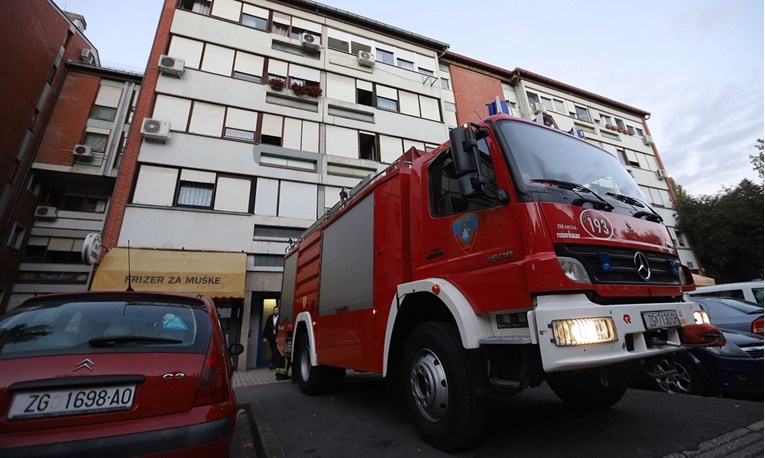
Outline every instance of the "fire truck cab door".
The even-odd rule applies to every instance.
[[[512,195],[509,203],[496,198],[484,197],[465,198],[461,194],[450,150],[445,150],[428,165],[420,184],[423,197],[420,205],[421,213],[421,225],[419,237],[421,243],[414,243],[412,249],[413,267],[417,278],[440,277],[453,283],[467,296],[472,296],[471,302],[489,302],[488,282],[505,286],[516,281],[509,278],[508,269],[517,268],[517,261],[524,257]],[[479,167],[489,189],[494,191],[502,189],[509,193],[512,188],[509,174],[504,166],[505,162],[491,136],[477,141],[481,159]],[[513,277],[523,278],[522,274]]]

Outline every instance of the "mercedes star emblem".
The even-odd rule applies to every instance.
[[[650,280],[651,276],[651,270],[649,262],[647,257],[643,252],[637,251],[634,256],[634,263],[638,276],[644,281]]]

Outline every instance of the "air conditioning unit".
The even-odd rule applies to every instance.
[[[57,208],[49,206],[37,206],[35,210],[35,217],[45,219],[53,219],[57,217]]]
[[[141,133],[144,139],[150,142],[165,143],[170,136],[170,123],[165,121],[155,120],[156,119],[144,118],[141,128]]]
[[[79,144],[73,148],[72,152],[75,157],[84,158],[91,158],[93,155],[91,146],[87,145]]]
[[[666,178],[666,174],[665,170],[661,169],[658,169],[656,172],[657,177],[660,181],[661,180]]]
[[[180,78],[184,72],[185,68],[185,61],[182,59],[172,57],[165,55],[161,55],[159,59],[158,67],[161,74],[166,75],[172,76]]]
[[[375,61],[371,53],[367,51],[361,50],[358,53],[358,65],[372,68],[375,65]]]
[[[534,114],[544,113],[546,112],[546,108],[543,104],[538,102],[534,102],[532,105],[532,109],[534,112]]]
[[[643,141],[645,145],[649,146],[654,144],[652,137],[650,135],[646,135],[643,137]]]
[[[87,48],[83,48],[81,51],[80,57],[82,61],[89,64],[93,64],[95,61],[95,57],[91,49]]]
[[[321,46],[320,41],[320,37],[316,35],[309,33],[304,33],[302,36],[302,45],[304,48],[316,50],[320,49]]]

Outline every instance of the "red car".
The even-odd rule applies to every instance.
[[[236,419],[236,401],[231,382],[232,367],[231,356],[243,352],[242,344],[226,346],[214,302],[205,296],[135,292],[90,292],[35,297],[0,318],[0,457],[101,456],[107,457],[156,455],[185,457],[196,456],[205,457],[228,456]]]

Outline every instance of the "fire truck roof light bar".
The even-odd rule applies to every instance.
[[[570,346],[594,344],[612,342],[617,340],[615,325],[613,319],[609,317],[598,317],[594,318],[580,318],[574,319],[556,320],[551,323],[555,345],[560,346]]]

